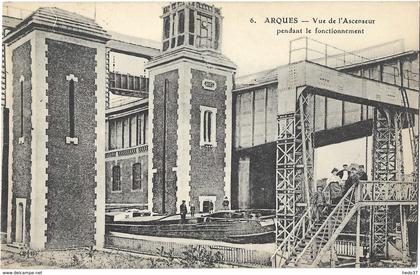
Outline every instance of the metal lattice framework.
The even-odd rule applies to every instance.
[[[277,162],[276,171],[276,241],[278,245],[286,238],[293,240],[293,228],[303,213],[310,197],[310,188],[313,178],[313,160],[314,156],[313,145],[313,119],[311,109],[313,106],[313,95],[309,93],[304,93],[299,98],[299,104],[296,112],[278,116]]]
[[[402,139],[402,113],[397,111],[383,110],[376,108],[374,113],[373,132],[373,179],[380,181],[392,181],[401,180],[403,172]],[[382,206],[374,206],[372,209],[372,241],[371,245],[372,253],[375,257],[380,258],[387,256],[388,222],[388,206],[384,205]],[[386,191],[381,189],[381,185],[374,185],[373,188],[379,190],[373,190],[374,193],[379,195]]]

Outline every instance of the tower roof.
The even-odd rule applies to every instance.
[[[21,35],[37,29],[55,33],[60,33],[99,42],[106,42],[110,37],[104,29],[96,23],[93,19],[82,16],[78,14],[54,7],[42,7],[38,9],[16,26],[16,29],[5,38],[5,42],[9,43],[13,41]]]

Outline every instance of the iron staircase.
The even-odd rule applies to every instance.
[[[341,200],[323,221],[319,222],[314,222],[310,217],[311,208],[308,208],[296,225],[291,233],[280,245],[273,256],[272,260],[275,267],[315,267],[319,265],[322,259],[327,253],[343,229],[351,219],[358,207],[356,200],[357,193],[359,189],[352,187],[346,193]]]

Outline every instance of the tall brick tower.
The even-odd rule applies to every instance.
[[[222,17],[218,8],[203,3],[191,2],[175,2],[163,8],[163,33],[161,54],[150,61],[147,66],[150,74],[149,121],[151,132],[149,139],[149,189],[149,208],[160,213],[174,213],[179,211],[179,206],[184,199],[188,205],[194,205],[197,211],[207,212],[212,208],[216,210],[221,209],[224,196],[230,197],[230,191],[232,96],[233,77],[236,67],[234,63],[221,54],[221,39]]]
[[[104,238],[104,210],[105,196],[104,179],[105,133],[104,129],[105,117],[105,46],[108,36],[94,21],[76,14],[55,8],[40,8],[18,25],[15,31],[9,34],[5,39],[8,46],[8,100],[11,104],[10,125],[9,177],[8,242],[27,245],[35,249],[62,248],[84,246],[102,246]]]

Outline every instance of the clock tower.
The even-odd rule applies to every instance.
[[[230,187],[232,135],[231,127],[232,121],[232,97],[233,81],[236,65],[221,53],[221,41],[222,19],[220,9],[200,2],[176,2],[163,7],[163,29],[161,54],[152,59],[147,66],[150,77],[149,110],[149,124],[151,128],[149,139],[149,189],[149,208],[155,212],[172,214],[179,211],[179,206],[184,199],[189,206],[194,205],[196,211],[206,212],[221,209],[223,200],[226,196],[230,201]]]

